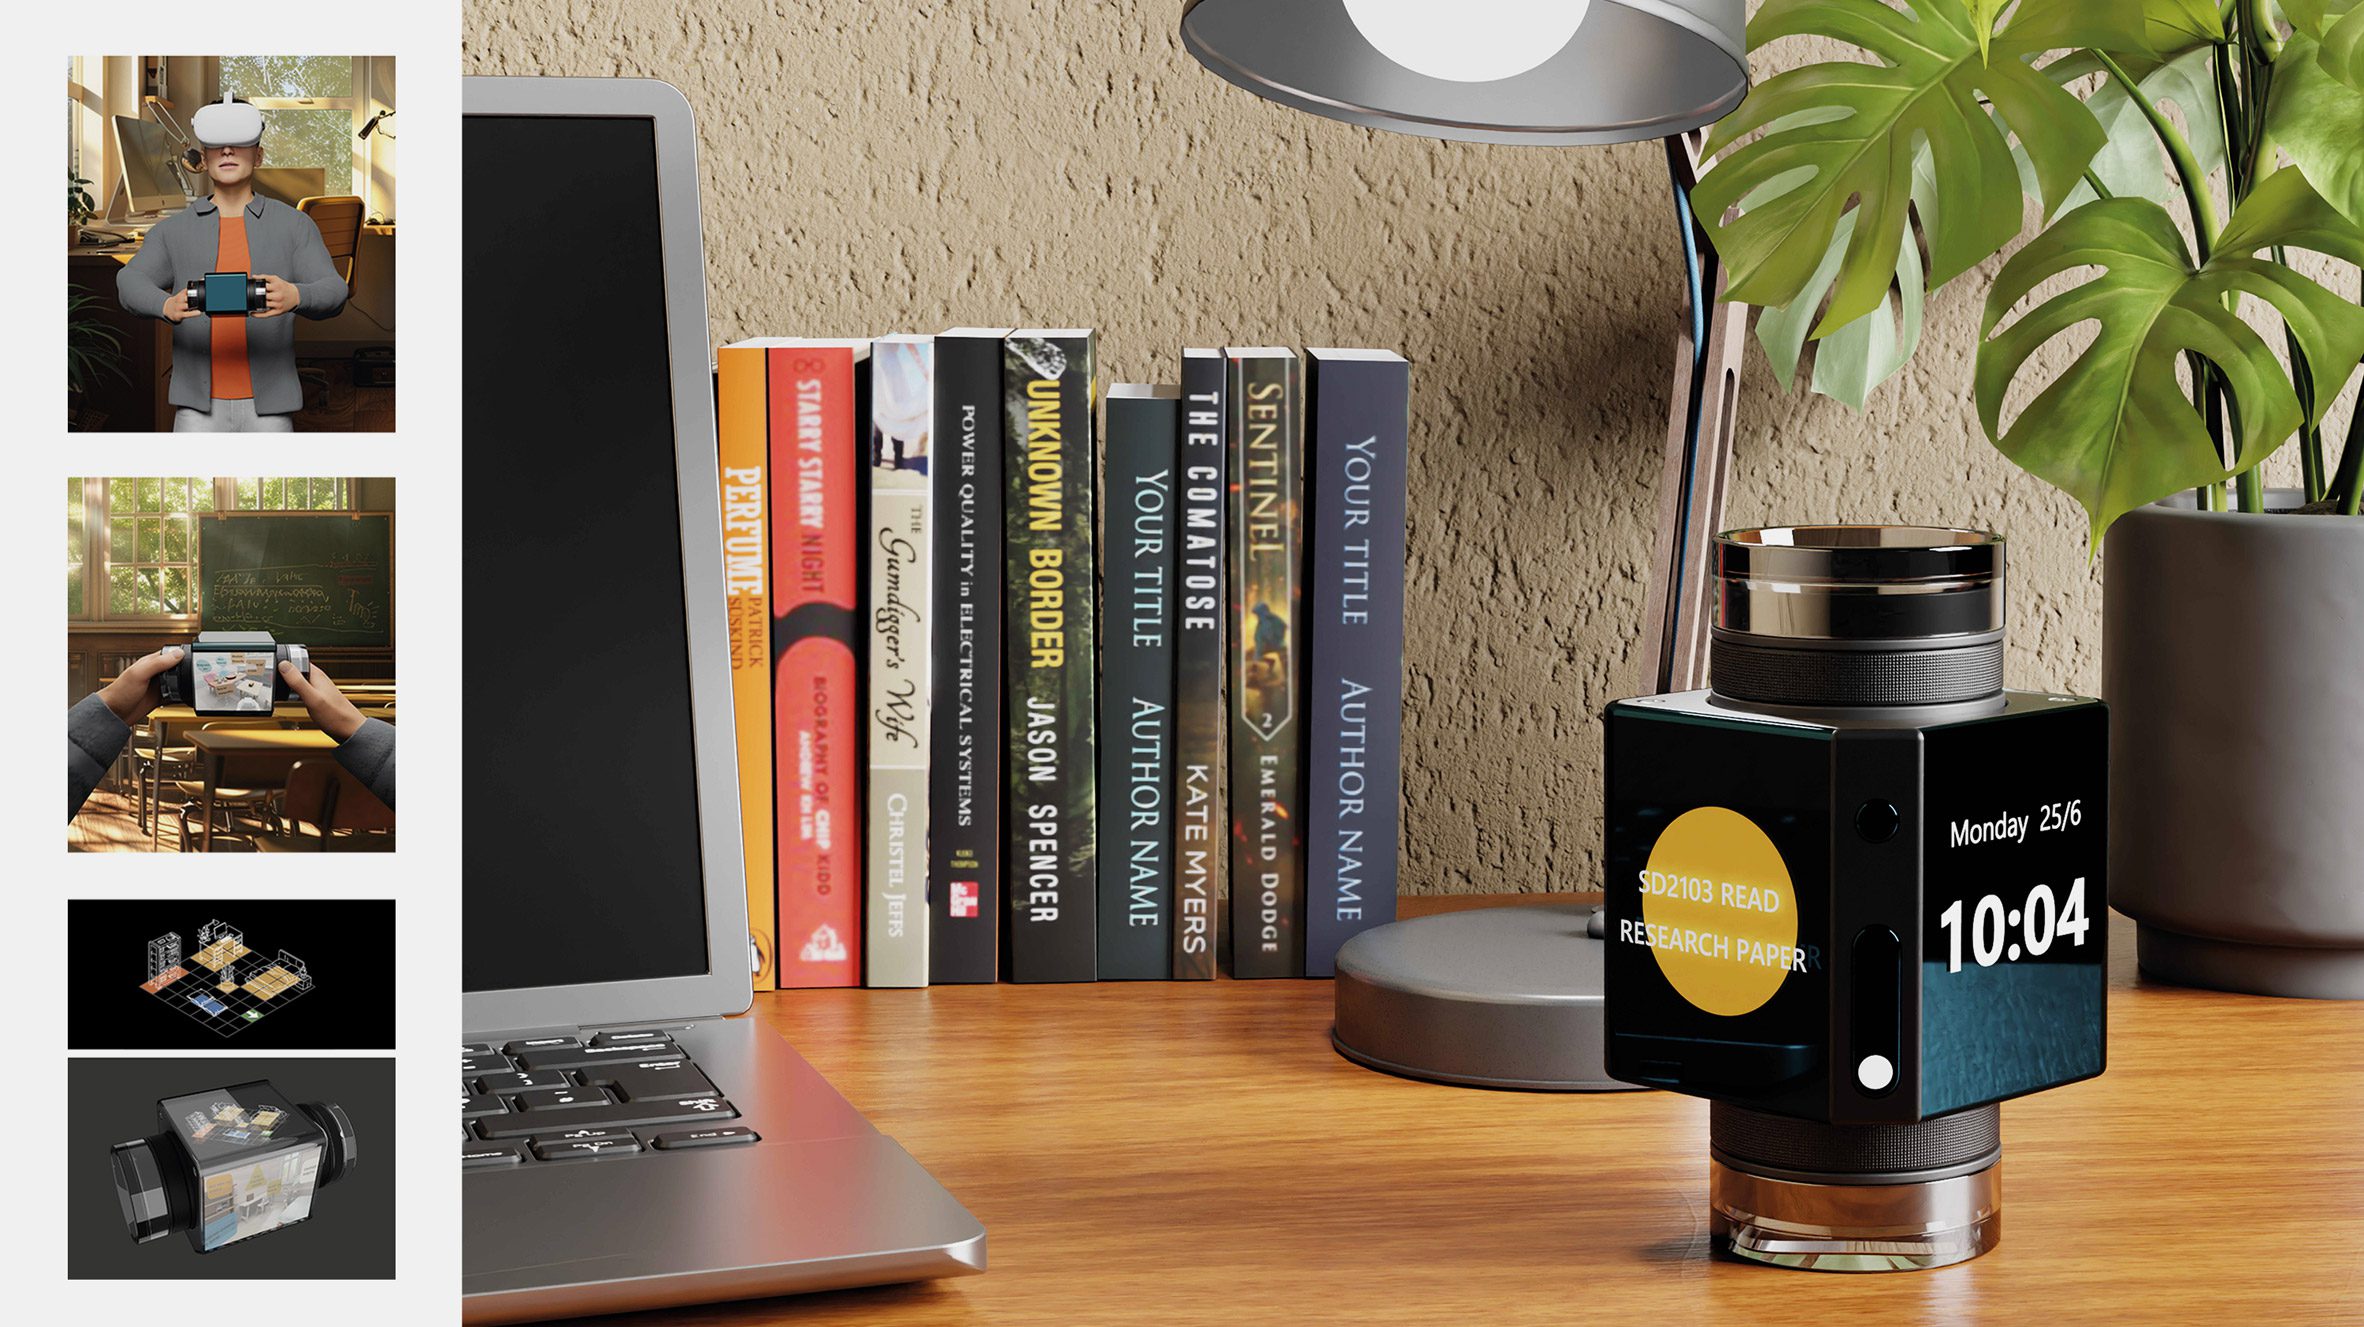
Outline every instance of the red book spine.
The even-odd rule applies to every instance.
[[[858,348],[797,346],[769,348],[767,374],[774,571],[773,640],[779,983],[782,987],[856,986],[861,983],[862,816],[857,603],[860,508],[856,429]]]

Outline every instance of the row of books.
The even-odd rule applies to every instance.
[[[1394,917],[1398,854],[1407,362],[1382,350],[1187,349],[1176,385],[1113,385],[1101,416],[1093,332],[962,328],[934,336],[746,340],[719,352],[716,384],[730,631],[757,988],[1215,977],[1226,952],[1233,977],[1327,976],[1346,937]]]

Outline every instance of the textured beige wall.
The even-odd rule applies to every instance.
[[[1604,149],[1482,148],[1379,133],[1296,113],[1241,92],[1200,69],[1175,39],[1180,0],[607,0],[468,0],[464,32],[468,73],[658,76],[683,89],[700,117],[712,333],[717,342],[760,334],[844,335],[1010,323],[1099,327],[1110,380],[1172,380],[1182,344],[1366,345],[1399,348],[1414,363],[1403,884],[1408,893],[1595,887],[1600,843],[1600,707],[1639,688],[1639,624],[1680,294],[1662,151],[1655,143]],[[2099,581],[2074,504],[2012,468],[1984,441],[1970,401],[1969,356],[1984,281],[1974,275],[1935,295],[1922,354],[1859,415],[1825,399],[1783,396],[1751,346],[1729,518],[1733,525],[1842,519],[1967,523],[2001,530],[2013,541],[2010,676],[2020,685],[2093,690],[2099,683]]]

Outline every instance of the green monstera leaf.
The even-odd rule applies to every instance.
[[[2177,225],[2166,210],[2144,199],[2106,199],[2072,211],[2006,262],[1987,300],[1975,370],[1977,406],[1987,434],[2010,460],[2072,495],[2088,510],[2095,541],[2119,515],[2181,490],[2218,482],[2261,461],[2308,418],[2275,351],[2236,311],[2242,295],[2270,304],[2297,340],[2312,367],[2316,423],[2364,354],[2364,309],[2257,252],[2277,243],[2364,263],[2364,233],[2324,201],[2297,170],[2281,170],[2261,180],[2225,228],[2212,259],[2195,268]],[[2229,470],[2177,380],[2177,359],[2188,350],[2214,363],[2231,391],[2238,422],[2235,463]],[[2091,344],[2004,429],[2001,416],[2005,395],[2037,350],[2086,323],[2095,325]],[[2003,325],[2006,314],[2046,280],[2092,266],[2102,270]]]
[[[2364,134],[2364,93],[2333,76],[2314,56],[2316,48],[2311,37],[2292,35],[2276,65],[2268,103],[2266,127],[2269,139],[2280,146],[2316,189],[2354,223],[2364,224]]]
[[[2310,59],[2339,83],[2364,91],[2364,3],[2359,0],[2284,0],[2282,7],[2297,33],[2312,40],[2312,44],[2300,58]]]
[[[2032,63],[2053,51],[2090,46],[2119,51],[2150,51],[2168,27],[2159,16],[2184,20],[2189,0],[2098,0],[2019,4],[1999,29],[1984,28],[1962,0],[1909,0],[1905,11],[1876,0],[1768,0],[1747,26],[1752,50],[1791,35],[1844,41],[1875,58],[1812,64],[1768,78],[1714,130],[1707,147],[1718,160],[1694,190],[1694,203],[1732,274],[1727,298],[1768,307],[1789,307],[1804,292],[1830,249],[1842,216],[1853,216],[1853,230],[1815,335],[1824,336],[1877,310],[1895,278],[1910,216],[1913,161],[1924,145],[1933,164],[1934,205],[1921,224],[1929,246],[1928,283],[1934,289],[1993,255],[2020,233],[2023,211],[2012,137],[2025,149],[2047,214],[2057,213],[2106,139],[2087,107]]]

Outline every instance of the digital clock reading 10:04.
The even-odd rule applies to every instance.
[[[2081,947],[2092,924],[2085,908],[2086,877],[2079,876],[2069,885],[2064,899],[2057,899],[2050,884],[2036,884],[2020,907],[2008,907],[2000,895],[1989,893],[1975,900],[1967,935],[1971,959],[1981,968],[2003,961],[2042,956],[2060,941]],[[1964,958],[1964,902],[1957,898],[1938,917],[1948,943],[1948,973],[1961,972]],[[2010,931],[2019,928],[2016,941]]]

